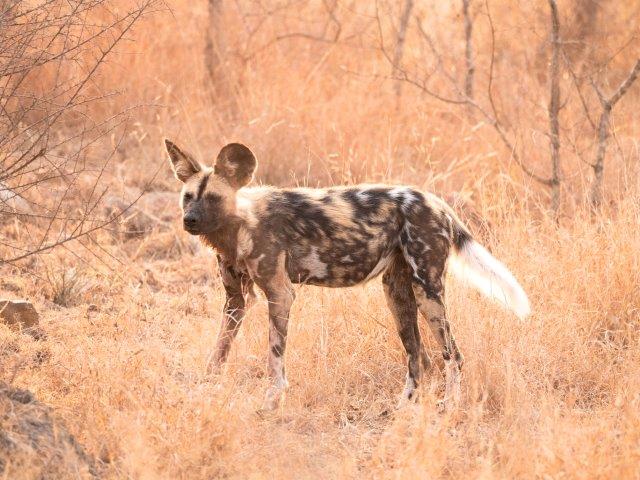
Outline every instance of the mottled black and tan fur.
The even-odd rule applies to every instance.
[[[287,384],[284,363],[289,312],[295,296],[293,283],[346,288],[381,276],[387,300],[408,357],[408,371],[402,399],[411,399],[425,369],[432,364],[421,342],[417,319],[418,310],[424,316],[441,349],[447,372],[447,398],[455,398],[458,390],[460,369],[463,360],[445,314],[443,277],[449,258],[456,259],[456,271],[471,279],[481,290],[506,304],[522,317],[530,311],[526,295],[507,269],[476,242],[450,208],[439,198],[409,187],[366,185],[320,189],[297,188],[247,187],[258,163],[248,147],[231,143],[222,149],[213,168],[203,166],[167,139],[166,146],[176,177],[184,183],[181,198],[185,230],[216,250],[222,279],[227,295],[222,324],[213,360],[215,367],[223,363],[244,316],[247,296],[254,284],[264,292],[269,305],[269,373],[272,383],[266,395],[264,408],[273,409],[278,405]]]

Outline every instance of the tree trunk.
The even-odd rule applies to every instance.
[[[223,47],[220,33],[219,22],[222,12],[222,0],[208,0],[208,7],[209,23],[205,46],[205,58],[206,66],[213,84],[216,86],[218,82],[218,77],[221,63],[221,51]]]
[[[548,110],[549,120],[549,133],[550,139],[552,172],[551,177],[551,189],[552,199],[551,206],[554,213],[557,216],[560,204],[560,149],[559,126],[560,92],[559,47],[559,21],[556,0],[549,0],[549,4],[551,12],[551,31],[550,40],[552,51],[549,69],[550,91],[550,98]]]
[[[229,69],[225,62],[227,49],[222,26],[223,6],[222,0],[208,0],[208,6],[209,24],[205,43],[204,58],[211,83],[211,91],[214,102],[217,106],[224,107],[219,109],[220,114],[227,114],[231,117],[234,117],[237,111],[237,107],[234,89],[229,74]]]
[[[470,6],[471,0],[462,0],[463,6],[464,27],[465,41],[465,55],[466,71],[464,87],[465,96],[470,100],[474,100],[474,79],[475,67],[474,63],[472,38],[473,24],[469,10]],[[467,110],[469,118],[473,118],[473,108],[469,105]]]
[[[394,70],[397,70],[402,60],[407,28],[413,7],[413,0],[406,0],[400,20],[400,22],[394,56],[393,60]],[[398,102],[401,95],[401,81],[397,80],[395,84],[395,93]]]
[[[609,121],[611,110],[611,104],[606,104],[600,116],[598,127],[598,146],[595,163],[593,164],[594,178],[592,182],[589,199],[592,207],[598,207],[602,201],[602,189],[604,165],[604,161],[609,133]]]

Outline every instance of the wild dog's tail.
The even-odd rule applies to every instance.
[[[453,237],[453,250],[449,258],[449,270],[458,278],[468,281],[481,292],[488,297],[494,299],[523,319],[529,315],[531,311],[530,304],[526,294],[523,289],[505,265],[490,254],[482,245],[475,241],[469,232],[459,219],[453,213],[452,217]]]

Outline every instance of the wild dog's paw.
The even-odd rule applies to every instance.
[[[283,401],[285,396],[284,388],[276,385],[273,385],[268,388],[262,406],[258,412],[259,413],[273,412],[279,408]]]
[[[445,395],[444,400],[446,404],[447,408],[457,408],[460,403],[461,395],[461,371],[459,365],[454,361],[445,361]]]
[[[460,400],[459,396],[453,395],[446,395],[443,399],[437,401],[436,406],[437,411],[442,414],[446,413],[450,413],[454,411],[458,408],[460,404]]]
[[[397,410],[401,409],[411,404],[417,404],[419,397],[419,391],[416,384],[413,379],[407,376],[404,389],[400,397],[396,406]]]
[[[396,405],[396,410],[401,410],[411,406],[417,405],[419,401],[419,395],[417,389],[409,399],[405,395],[401,395]]]
[[[210,358],[208,362],[206,367],[205,376],[206,380],[213,382],[217,382],[222,374],[223,372],[224,362],[219,361],[214,358]]]

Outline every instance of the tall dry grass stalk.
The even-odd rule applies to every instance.
[[[28,274],[15,265],[0,265],[0,296],[26,296],[34,301],[42,315],[38,340],[0,325],[0,380],[32,391],[76,437],[104,478],[635,478],[640,460],[640,222],[638,88],[630,88],[613,113],[603,181],[604,201],[596,213],[586,203],[598,138],[585,111],[596,119],[601,105],[588,79],[612,92],[625,78],[638,55],[638,39],[629,35],[640,17],[634,7],[602,4],[589,18],[589,36],[570,14],[571,5],[559,4],[560,33],[572,48],[561,54],[559,129],[563,175],[558,218],[549,213],[549,191],[524,174],[491,126],[405,82],[398,101],[391,67],[380,51],[376,10],[382,15],[384,40],[394,42],[405,2],[350,3],[321,1],[265,4],[220,2],[217,21],[225,50],[214,72],[225,75],[224,96],[212,84],[205,54],[211,26],[208,3],[175,1],[135,26],[91,84],[98,91],[120,90],[122,94],[86,113],[101,116],[142,103],[122,140],[99,144],[115,152],[102,181],[112,202],[128,202],[144,190],[150,173],[163,166],[137,219],[122,218],[125,235],[114,227],[97,231],[91,238],[28,260]],[[258,154],[258,182],[310,186],[367,181],[405,183],[463,200],[475,234],[514,272],[531,298],[534,315],[522,323],[452,280],[447,283],[447,306],[456,338],[465,358],[462,406],[445,416],[435,409],[443,385],[438,370],[424,383],[419,404],[396,413],[393,409],[404,379],[404,354],[378,282],[342,291],[301,286],[292,313],[287,363],[291,388],[282,411],[266,419],[255,413],[266,385],[267,315],[263,297],[249,312],[224,372],[214,379],[205,374],[225,296],[210,252],[198,248],[180,228],[175,184],[160,148],[162,137],[181,139],[200,158],[210,163],[225,141],[242,141]],[[548,2],[490,1],[495,34],[493,92],[497,112],[508,136],[530,170],[549,176],[547,59],[549,55]],[[402,60],[405,70],[435,91],[448,96],[463,88],[468,67],[461,5],[414,3],[404,40]],[[474,97],[486,103],[492,39],[485,4],[469,1],[474,56]],[[47,271],[58,274],[75,267],[88,289],[63,308],[50,301],[42,286]],[[0,457],[6,478],[37,478],[45,467],[30,456]],[[25,232],[14,217],[2,217],[0,255]],[[68,458],[61,477],[87,473]],[[0,421],[0,434],[10,437],[17,424]],[[112,4],[112,13],[125,12],[131,5],[124,1]],[[438,357],[435,342],[424,331],[432,357]],[[88,194],[92,185],[78,184],[79,191]],[[435,48],[424,43],[427,32]]]

